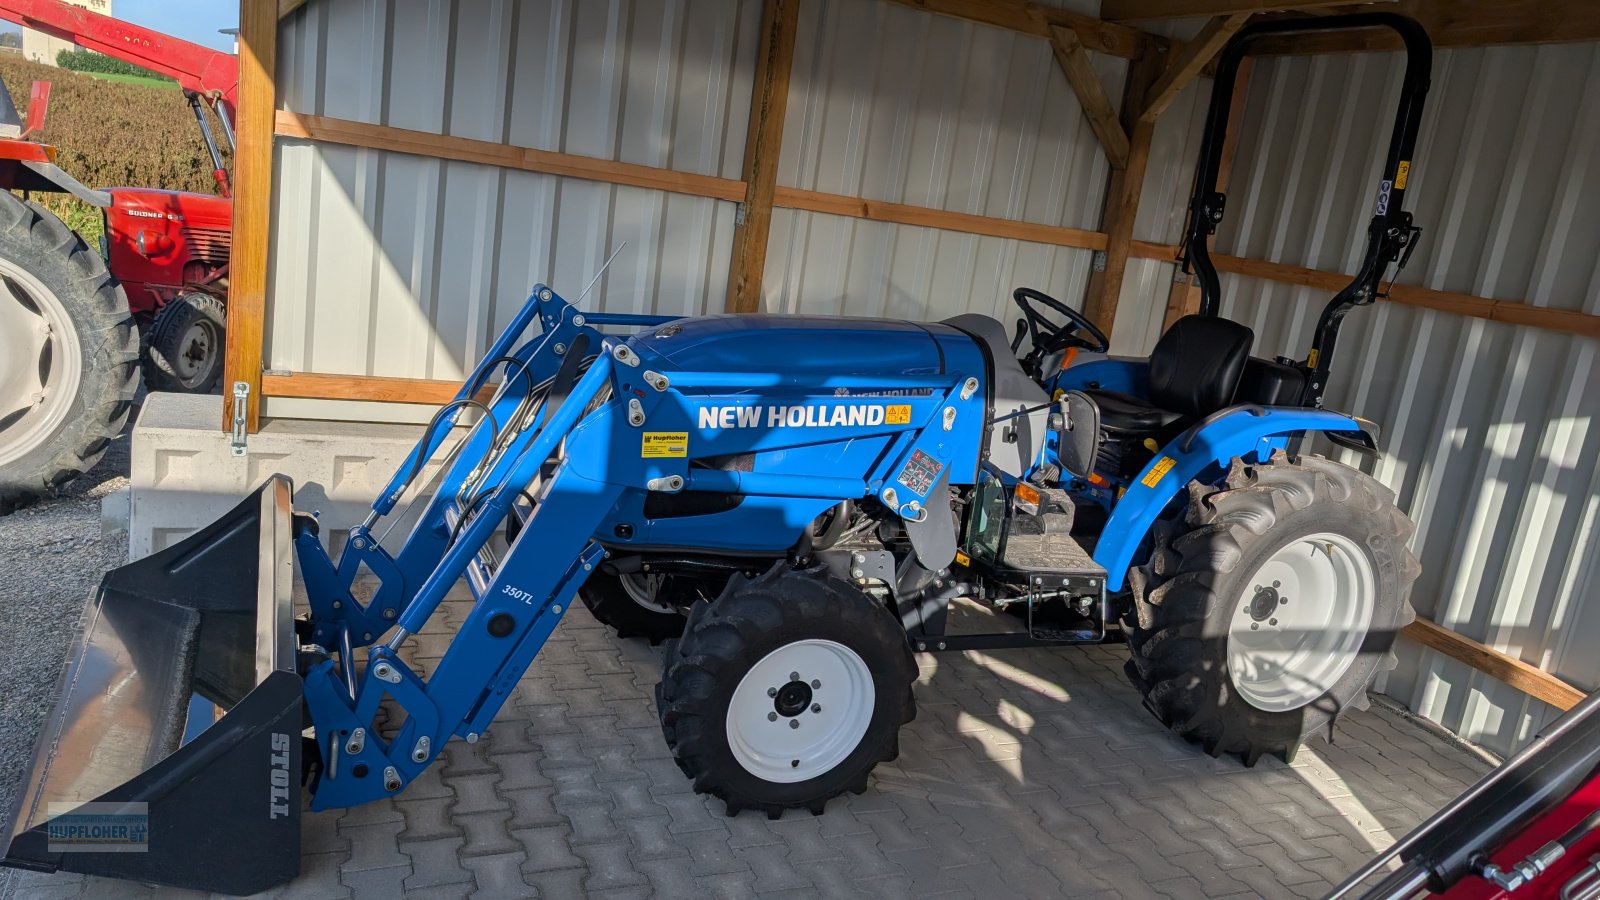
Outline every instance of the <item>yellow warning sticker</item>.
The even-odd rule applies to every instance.
[[[910,424],[911,405],[888,405],[886,409],[885,424]]]
[[[969,566],[971,561],[969,556],[965,553],[958,550],[955,555],[955,561],[962,566]]]
[[[1161,480],[1175,465],[1175,461],[1171,458],[1162,456],[1155,461],[1149,471],[1140,481],[1143,486],[1155,488]]]
[[[1402,190],[1406,187],[1410,166],[1410,162],[1405,160],[1399,162],[1393,185],[1396,190]]]
[[[1309,350],[1306,365],[1309,368],[1315,369],[1319,358],[1319,352],[1317,348],[1314,347]]]
[[[683,458],[687,456],[687,432],[647,432],[642,435],[641,458]]]

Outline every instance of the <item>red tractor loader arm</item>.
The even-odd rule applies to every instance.
[[[65,3],[60,0],[0,0],[0,18],[173,78],[185,92],[212,157],[215,176],[223,197],[231,196],[231,186],[209,124],[199,107],[202,101],[216,112],[229,147],[233,146],[239,63],[235,56]]]
[[[174,78],[184,90],[221,101],[230,128],[237,97],[238,67],[235,56],[56,0],[0,0],[0,17],[32,29],[118,59],[124,60]]]

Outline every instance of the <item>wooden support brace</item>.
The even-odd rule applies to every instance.
[[[1501,652],[1423,618],[1418,618],[1401,632],[1404,636],[1462,662],[1539,700],[1563,710],[1568,710],[1584,699],[1585,693],[1558,677],[1512,656]]]
[[[1139,120],[1145,122],[1154,122],[1187,85],[1199,76],[1213,58],[1250,17],[1248,12],[1212,18],[1184,48],[1152,89]]]
[[[1123,95],[1121,121],[1129,136],[1129,153],[1126,168],[1113,171],[1107,191],[1101,230],[1107,234],[1107,246],[1103,263],[1089,276],[1084,313],[1110,337],[1112,331],[1132,242],[1133,229],[1151,146],[1155,124],[1139,120],[1143,109],[1143,100],[1164,71],[1166,58],[1152,44],[1151,51],[1130,64]]]
[[[265,307],[271,213],[276,53],[279,7],[277,0],[241,0],[239,42],[240,46],[232,242],[224,361],[222,430],[232,430],[234,418],[232,384],[243,381],[249,388],[244,419],[248,432],[258,431],[261,387]]]
[[[735,227],[725,308],[729,313],[749,313],[759,310],[773,203],[797,30],[800,0],[765,0],[760,33],[760,52],[753,86],[742,172],[745,190],[740,223]]]
[[[1059,26],[1051,26],[1049,39],[1057,62],[1068,80],[1092,129],[1103,148],[1113,169],[1127,169],[1129,151],[1128,136],[1102,85],[1085,48],[1075,31]]]

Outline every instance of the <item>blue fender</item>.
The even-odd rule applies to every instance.
[[[1170,442],[1137,476],[1116,504],[1096,546],[1094,558],[1106,571],[1109,590],[1121,590],[1135,554],[1157,518],[1179,492],[1209,467],[1216,466],[1225,471],[1235,457],[1265,462],[1275,450],[1285,447],[1289,434],[1308,431],[1360,431],[1362,426],[1352,417],[1330,411],[1293,407],[1240,406],[1231,408],[1200,422]]]

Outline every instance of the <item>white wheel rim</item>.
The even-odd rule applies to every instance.
[[[1370,558],[1358,544],[1344,536],[1327,532],[1305,536],[1277,550],[1246,582],[1234,602],[1228,630],[1228,669],[1234,687],[1251,705],[1275,713],[1300,708],[1319,698],[1338,682],[1357,659],[1372,622],[1376,599],[1376,580]]]
[[[74,324],[58,297],[32,274],[8,261],[0,258],[0,467],[11,463],[37,447],[62,424],[74,403],[81,379],[82,355]]]
[[[677,614],[677,608],[658,599],[666,576],[656,574],[640,574],[623,574],[618,577],[626,594],[638,605],[652,612],[664,614]]]
[[[872,718],[876,699],[872,674],[860,656],[846,646],[829,640],[804,640],[788,644],[769,653],[746,673],[733,693],[726,719],[727,740],[735,758],[748,773],[772,783],[796,783],[816,777],[836,768],[860,745]]]
[[[212,358],[218,350],[214,327],[210,322],[196,321],[191,324],[178,344],[177,358],[171,361],[176,374],[186,387],[197,387],[202,379],[212,368]]]

